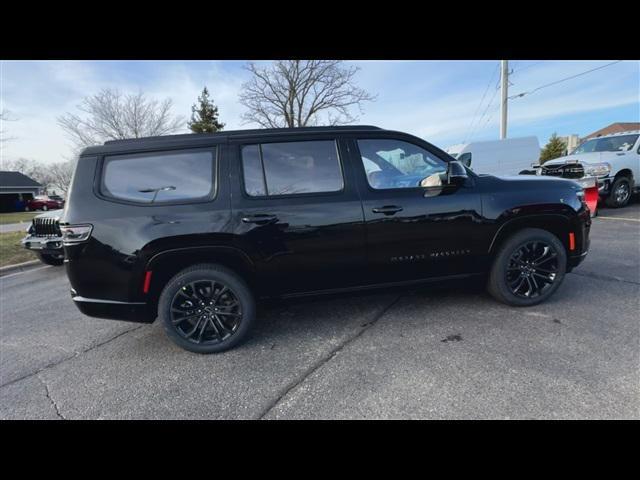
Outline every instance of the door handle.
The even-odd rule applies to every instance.
[[[373,214],[374,213],[381,213],[385,215],[392,215],[399,212],[403,210],[403,208],[399,206],[391,205],[389,206],[377,207],[372,209]]]
[[[253,223],[261,225],[265,224],[272,223],[278,220],[278,218],[276,215],[264,214],[256,214],[254,215],[249,215],[242,218],[242,222],[247,223]]]

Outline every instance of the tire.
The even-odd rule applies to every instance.
[[[611,187],[608,195],[604,203],[609,207],[614,208],[624,207],[630,200],[632,191],[632,183],[630,178],[625,176],[621,176],[616,178]]]
[[[45,205],[43,205],[41,209],[43,210],[41,211],[48,211],[48,207],[45,203]]]
[[[538,304],[546,300],[558,289],[564,278],[566,272],[567,256],[565,248],[561,241],[553,234],[545,230],[534,228],[527,228],[517,232],[507,239],[500,248],[494,260],[487,285],[487,289],[494,298],[503,303],[513,306],[529,306]],[[539,291],[535,291],[534,285],[539,287]]]
[[[232,270],[216,264],[199,264],[181,271],[168,282],[161,293],[158,304],[158,313],[168,337],[177,345],[189,351],[202,354],[217,353],[233,348],[243,341],[255,321],[255,302],[253,294],[244,280]]]
[[[25,212],[27,212],[31,211],[30,207],[29,206],[25,206]]]
[[[64,259],[64,255],[62,254],[57,255],[49,254],[37,253],[38,257],[39,257],[40,261],[46,264],[55,266],[59,266],[63,265]]]

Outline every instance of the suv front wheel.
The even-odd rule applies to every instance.
[[[488,281],[488,291],[496,299],[506,304],[514,306],[529,306],[543,302],[553,294],[559,287],[565,275],[567,258],[564,246],[555,235],[545,230],[533,228],[528,228],[517,232],[505,241],[495,258]]]
[[[250,329],[255,319],[255,301],[249,288],[242,278],[230,270],[222,266],[213,264],[201,264],[186,269],[174,276],[167,284],[163,290],[158,303],[158,313],[163,323],[165,331],[174,343],[187,350],[198,353],[216,353],[232,348],[242,341]]]

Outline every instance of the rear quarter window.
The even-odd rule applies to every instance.
[[[159,204],[204,201],[214,196],[216,181],[215,176],[216,148],[204,150],[185,150],[126,155],[113,155],[104,157],[100,186],[100,193],[106,197],[127,202],[142,204]]]

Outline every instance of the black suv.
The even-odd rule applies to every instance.
[[[590,218],[581,187],[571,180],[526,176],[503,178],[475,174],[447,154],[415,136],[368,126],[229,131],[215,134],[189,134],[110,142],[86,149],[80,154],[64,214],[60,222],[73,301],[86,315],[149,323],[159,316],[172,340],[185,349],[203,353],[223,351],[239,343],[254,322],[257,298],[298,296],[422,282],[475,275],[488,276],[488,290],[495,298],[510,305],[525,306],[542,302],[557,290],[567,272],[580,263],[588,253]]]

